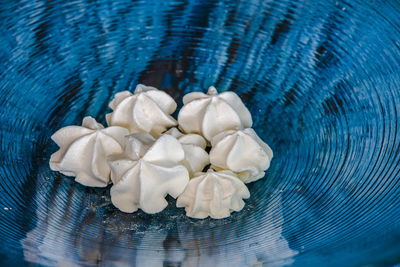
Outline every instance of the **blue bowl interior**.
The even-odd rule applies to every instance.
[[[255,0],[247,1],[86,1],[55,1],[4,1],[0,5],[0,216],[0,262],[7,266],[30,263],[49,266],[70,264],[87,265],[191,266],[264,264],[268,266],[297,265],[335,266],[390,265],[400,262],[400,174],[399,132],[400,84],[399,63],[400,5],[397,1],[362,0],[324,1]],[[49,137],[60,127],[80,123],[83,117],[89,115],[104,123],[108,103],[116,92],[134,89],[137,83],[155,86],[171,94],[181,107],[181,96],[192,91],[203,91],[213,84],[221,91],[232,90],[239,94],[253,115],[254,129],[273,148],[275,156],[265,178],[249,185],[251,196],[244,209],[223,220],[197,220],[186,217],[183,210],[175,207],[173,198],[165,211],[154,215],[142,213],[124,214],[110,204],[109,189],[87,188],[49,169],[48,160],[57,147]]]

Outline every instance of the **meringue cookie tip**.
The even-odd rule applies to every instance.
[[[134,92],[135,94],[148,91],[153,90],[158,90],[156,91],[160,90],[156,88],[151,86],[147,86],[143,84],[138,84],[136,87]]]
[[[207,94],[210,95],[217,95],[218,93],[217,89],[213,86],[210,86],[208,89]]]

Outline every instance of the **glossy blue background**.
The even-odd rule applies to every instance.
[[[263,264],[269,266],[292,265],[297,266],[386,266],[400,263],[400,141],[399,137],[400,81],[400,5],[399,1],[359,0],[326,1],[321,0],[173,1],[94,1],[84,0],[62,1],[21,0],[0,2],[0,261],[5,266],[34,264],[38,265],[159,266],[241,266]],[[133,89],[138,82],[161,88],[171,94],[180,105],[183,93],[204,90],[212,84],[222,91],[233,90],[240,95],[253,114],[255,131],[274,149],[275,157],[265,178],[250,185],[251,196],[244,210],[224,220],[196,220],[185,217],[183,209],[174,208],[174,200],[161,214],[147,215],[143,213],[123,214],[111,205],[108,190],[86,188],[49,169],[48,158],[58,148],[49,138],[60,127],[80,123],[84,116],[91,115],[103,122],[108,103],[115,92]]]

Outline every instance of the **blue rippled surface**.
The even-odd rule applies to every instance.
[[[400,71],[400,3],[396,1],[362,0],[306,0],[180,1],[174,0],[156,1],[23,0],[0,2],[0,262],[2,266],[193,266],[388,266],[400,263]],[[172,201],[165,211],[154,216],[141,213],[123,214],[110,204],[109,190],[85,188],[72,180],[49,169],[48,160],[57,147],[49,138],[60,127],[79,123],[86,114],[104,122],[108,102],[116,92],[133,89],[137,83],[155,86],[167,91],[179,102],[185,92],[204,90],[212,84],[222,91],[233,90],[245,100],[254,117],[256,131],[273,149],[276,155],[265,178],[250,186],[251,196],[244,210],[224,220],[194,220],[186,217],[183,210],[175,208]]]

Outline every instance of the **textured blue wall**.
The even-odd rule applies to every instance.
[[[43,265],[75,263],[92,265],[99,264],[181,264],[185,266],[214,264],[239,266],[260,263],[271,265],[359,266],[363,264],[388,265],[400,262],[400,115],[400,5],[398,1],[360,0],[331,1],[327,0],[175,1],[90,1],[86,0],[56,1],[23,0],[19,1],[1,1],[0,6],[0,261],[6,266],[31,262]],[[191,220],[171,204],[166,211],[156,215],[123,214],[110,205],[109,191],[84,188],[72,180],[49,170],[48,159],[57,148],[50,140],[51,134],[62,126],[79,123],[86,114],[103,122],[108,103],[115,92],[133,89],[139,82],[161,88],[171,94],[180,103],[182,94],[214,85],[219,89],[237,91],[253,114],[256,132],[274,149],[275,157],[265,179],[249,186],[252,195],[243,211],[223,220]]]

